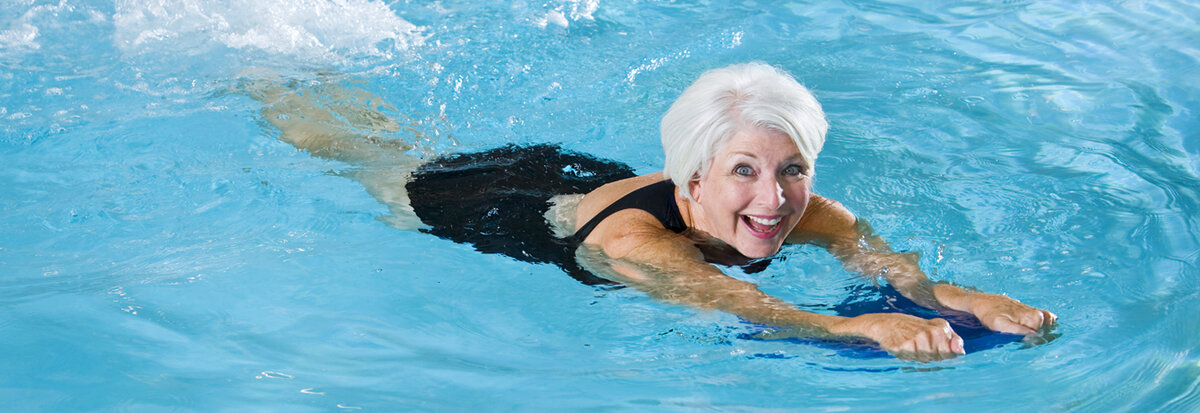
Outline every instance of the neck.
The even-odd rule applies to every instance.
[[[690,230],[707,233],[708,224],[703,221],[702,206],[681,196],[679,190],[675,189],[675,201],[682,215],[684,222]]]

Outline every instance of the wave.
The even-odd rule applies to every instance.
[[[387,61],[403,57],[427,38],[426,30],[400,17],[383,2],[376,0],[297,0],[212,1],[202,0],[117,0],[113,21],[115,30],[114,41],[119,49],[127,53],[164,52],[194,54],[213,47],[226,47],[238,50],[258,52],[311,64],[338,65]]]

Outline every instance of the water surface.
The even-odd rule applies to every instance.
[[[1187,2],[744,2],[738,3],[560,1],[492,4],[465,2],[131,0],[110,2],[11,1],[0,7],[0,330],[0,396],[12,410],[190,411],[472,410],[883,410],[1190,411],[1200,408],[1200,330],[1197,326],[1200,211],[1199,8]],[[746,337],[757,329],[731,316],[656,302],[633,290],[600,290],[581,285],[550,265],[530,265],[417,233],[394,230],[380,221],[388,211],[343,174],[349,166],[311,157],[279,141],[258,115],[259,104],[235,91],[248,67],[270,70],[301,82],[329,82],[379,95],[409,127],[391,138],[419,138],[431,152],[468,151],[515,143],[550,143],[624,162],[645,174],[661,167],[657,120],[680,91],[703,70],[753,59],[781,66],[815,91],[832,125],[819,163],[815,191],[843,202],[901,250],[916,252],[930,276],[1015,297],[1059,314],[1061,339],[1028,349],[1016,342],[945,362],[922,364],[882,357],[852,358],[831,347]],[[824,312],[866,285],[819,248],[788,247],[782,264],[754,275],[731,272],[798,306]]]

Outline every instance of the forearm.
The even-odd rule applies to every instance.
[[[790,330],[795,334],[807,337],[828,337],[850,335],[855,335],[838,328],[848,318],[839,316],[819,314],[802,310],[780,299],[762,292],[753,284],[725,277],[702,288],[690,289],[691,304],[699,307],[715,309],[738,316],[746,321]]]
[[[961,338],[956,344],[951,344],[955,336],[944,320],[926,320],[904,314],[866,314],[855,317],[846,317],[813,313],[801,310],[778,299],[761,292],[752,284],[730,279],[729,283],[736,283],[740,285],[706,291],[728,291],[716,300],[696,302],[713,304],[699,306],[713,308],[737,315],[745,320],[774,327],[776,331],[767,334],[772,337],[837,338],[864,338],[877,341],[890,351],[904,350],[903,343],[911,342],[913,351],[930,351],[946,339],[944,353],[956,352],[962,354]],[[941,336],[930,336],[924,341],[910,341],[923,332]]]
[[[869,278],[882,277],[893,287],[904,296],[925,307],[936,308],[940,306],[933,294],[933,284],[926,276],[913,257],[886,250],[867,249],[860,245],[835,245],[831,250],[841,261],[846,270]]]
[[[914,255],[898,253],[888,250],[872,250],[864,251],[855,247],[855,250],[844,254],[841,258],[846,269],[870,277],[883,276],[890,285],[907,298],[922,306],[937,310],[945,310],[970,311],[968,297],[972,292],[947,283],[936,283],[930,280],[921,269]]]
[[[970,296],[974,293],[963,288],[944,282],[932,282],[920,268],[915,255],[899,253],[888,250],[871,250],[865,251],[857,250],[846,254],[842,260],[846,269],[869,277],[882,276],[893,287],[905,297],[924,307],[937,310],[952,310],[966,312],[972,312]]]
[[[815,201],[797,228],[789,238],[790,242],[805,242],[823,246],[841,261],[847,270],[869,277],[883,277],[899,292],[919,305],[936,310],[954,310],[972,314],[991,330],[1020,334],[1031,334],[1040,328],[1054,323],[1057,317],[1051,312],[1030,307],[1006,296],[967,290],[944,282],[932,283],[920,268],[917,254],[895,253],[882,238],[874,234],[868,223],[855,217],[837,202],[813,195]],[[841,323],[839,327],[876,334],[871,337],[882,337],[885,332],[863,327],[871,324],[867,314]],[[893,325],[896,320],[885,318],[875,320],[885,325]]]
[[[931,282],[920,268],[914,255],[894,253],[876,238],[873,248],[867,248],[868,243],[854,244],[855,248],[837,249],[847,269],[869,276],[883,276],[898,292],[922,306],[940,311],[953,310],[972,314],[990,329],[1015,334],[1033,334],[1042,327],[1053,323],[1056,317],[1053,313],[1028,306],[1005,296],[968,290],[945,282]]]
[[[837,326],[843,323],[847,318],[807,312],[763,292],[754,284],[729,277],[713,266],[697,260],[685,259],[661,260],[652,264],[629,257],[618,259],[610,258],[601,251],[584,246],[577,253],[578,260],[586,269],[644,292],[651,297],[662,301],[706,309],[716,310],[735,315],[747,321],[787,329],[794,334],[810,337],[826,337],[846,334],[838,332]]]
[[[813,313],[801,310],[779,299],[766,294],[752,284],[726,276],[715,267],[691,260],[675,261],[658,261],[653,264],[617,259],[607,259],[601,262],[586,259],[580,262],[602,263],[606,271],[614,274],[609,276],[660,300],[731,313],[747,321],[774,327],[762,333],[769,338],[801,337],[808,338],[857,338],[873,340],[886,350],[898,356],[923,360],[944,358],[963,353],[962,342],[944,320],[927,320],[905,314],[866,314],[851,318]]]

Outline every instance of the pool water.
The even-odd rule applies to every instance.
[[[94,2],[16,0],[0,4],[0,326],[0,400],[12,411],[925,411],[1195,411],[1200,408],[1200,133],[1200,7],[1187,1],[824,2],[739,2],[569,1],[521,2],[317,0],[125,0]],[[703,70],[749,60],[762,60],[793,72],[823,103],[831,125],[814,190],[842,202],[901,250],[917,253],[930,277],[1010,295],[1059,315],[1058,339],[1046,344],[1001,343],[946,362],[916,363],[805,341],[756,339],[760,329],[730,315],[657,302],[634,290],[582,286],[553,266],[526,263],[384,224],[388,210],[345,175],[351,167],[296,151],[259,117],[261,104],[238,92],[248,70],[271,71],[305,85],[324,85],[378,95],[406,126],[390,138],[417,140],[430,153],[480,150],[508,144],[550,143],[629,164],[642,174],[661,168],[657,120],[681,90]],[[786,247],[782,261],[757,274],[731,273],[807,310],[825,312],[873,291],[872,280],[857,279],[819,247]]]

